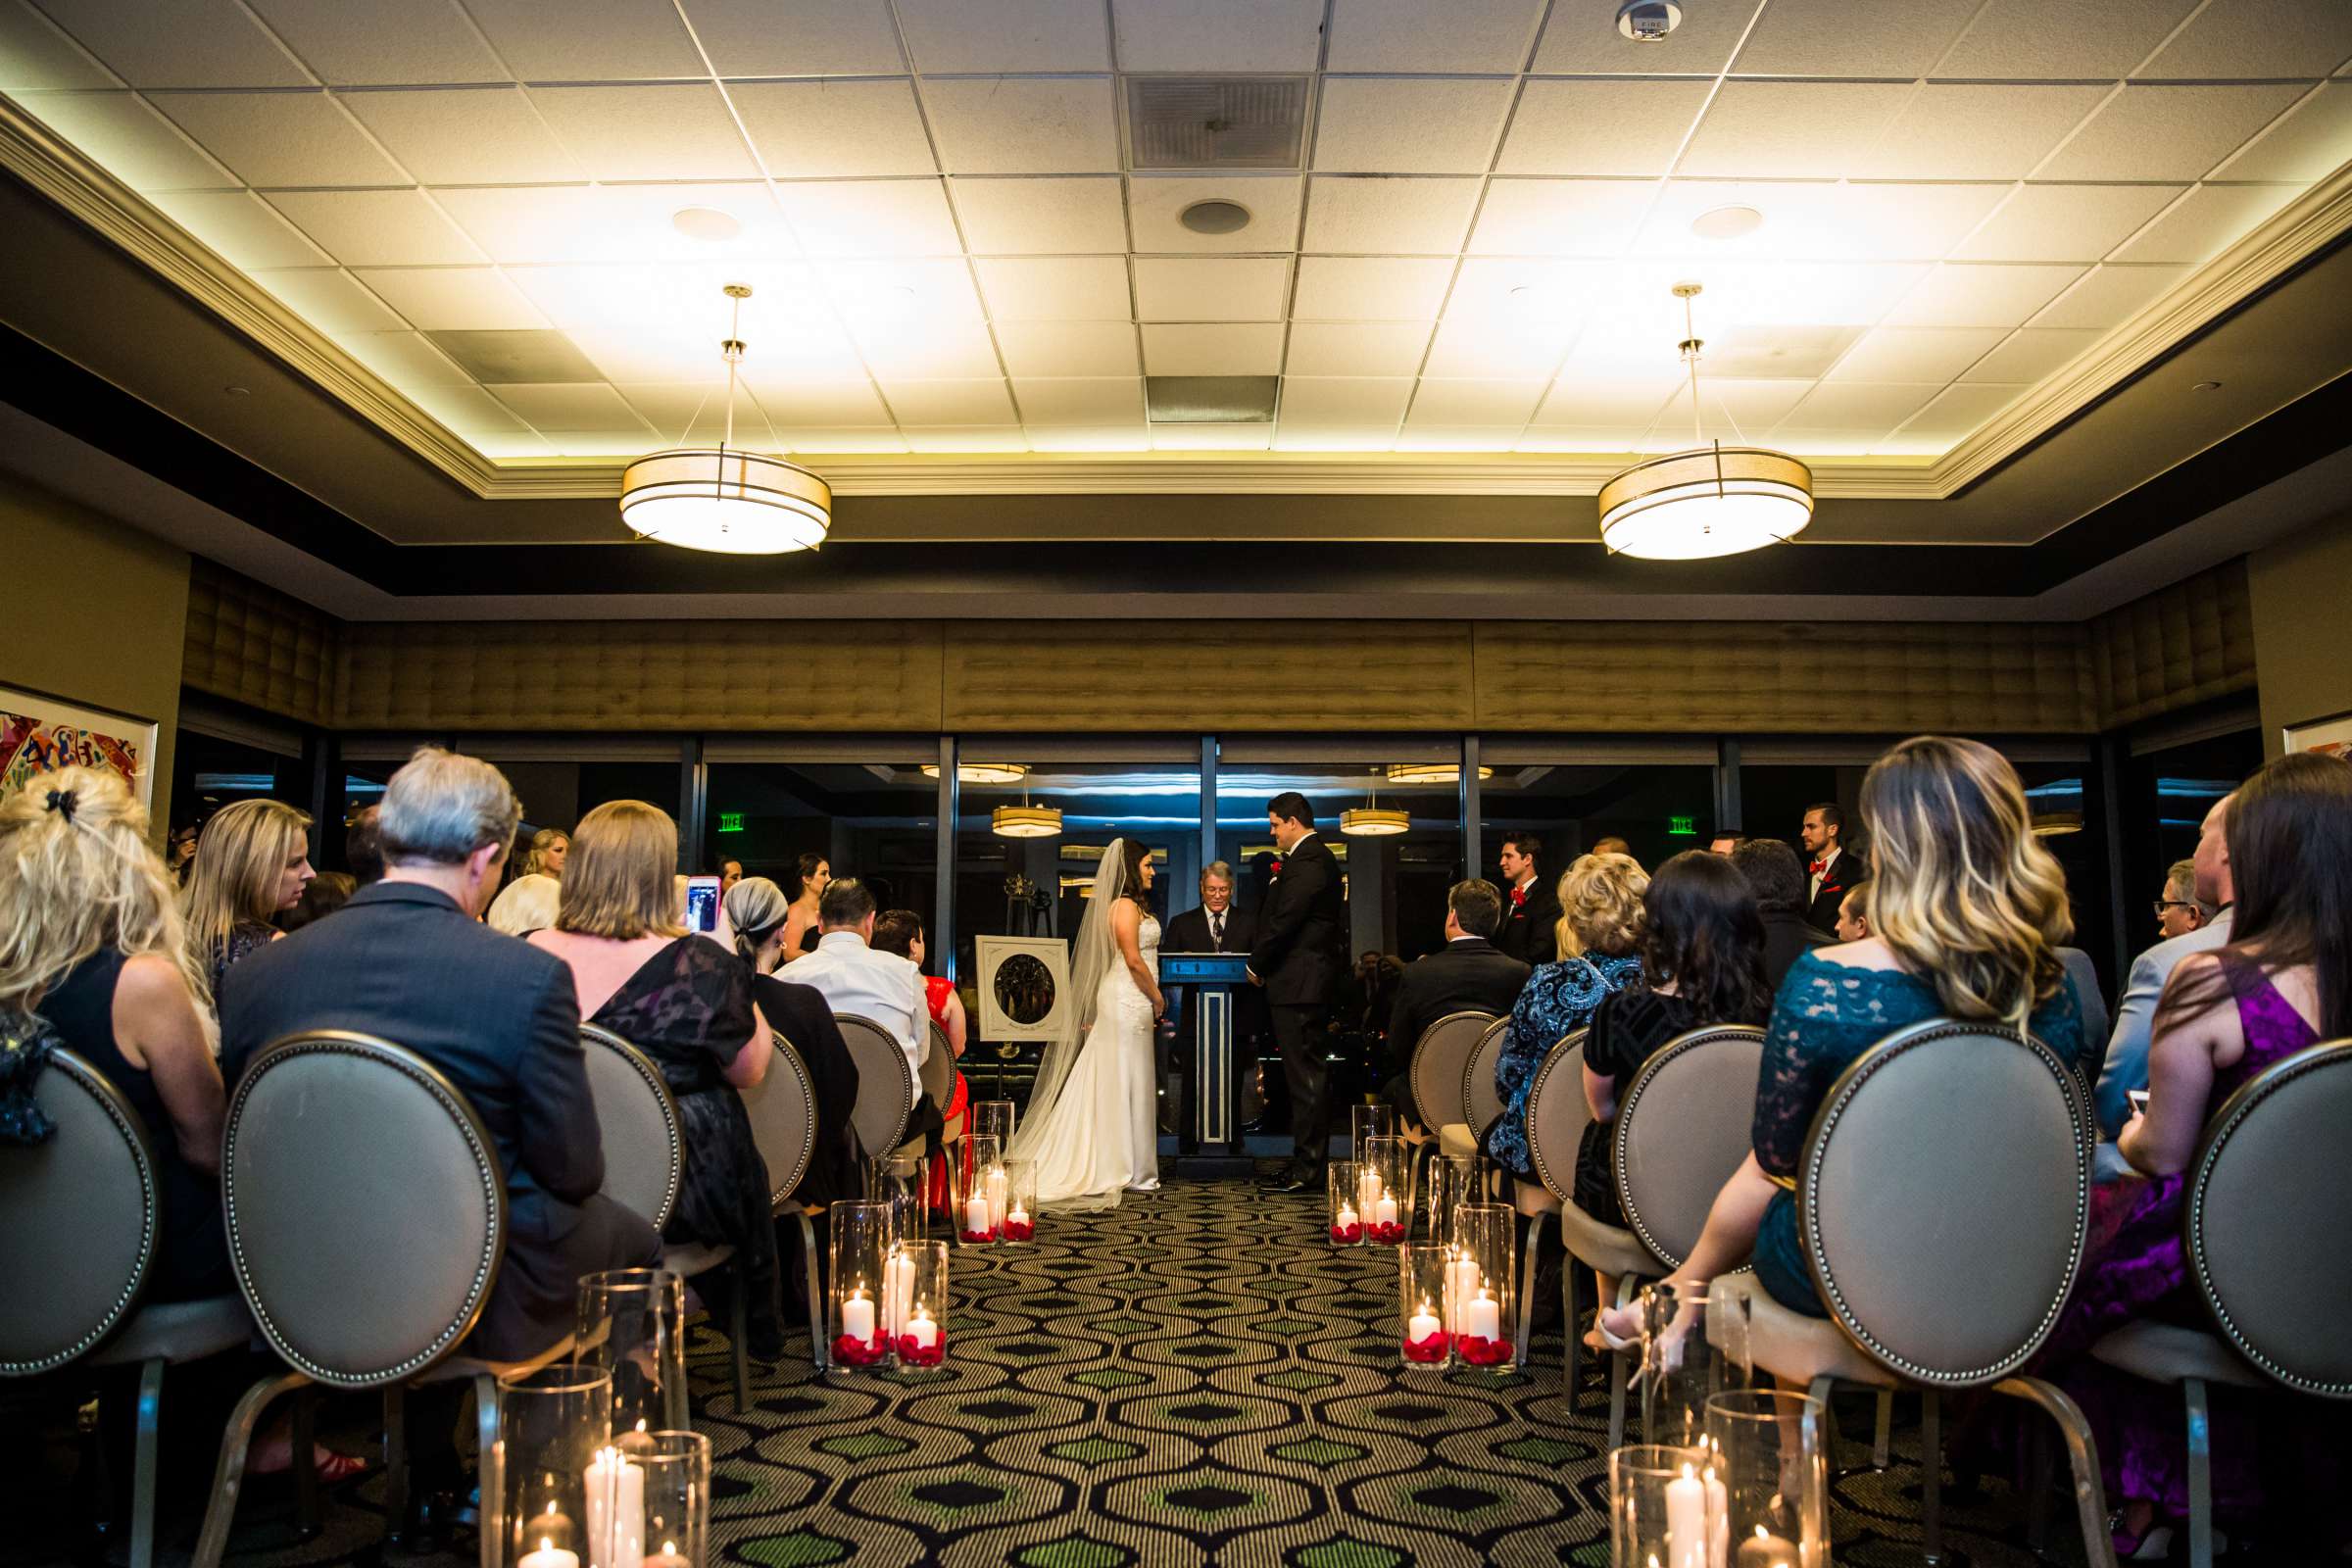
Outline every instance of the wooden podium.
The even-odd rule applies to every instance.
[[[1205,1175],[1249,1174],[1253,1165],[1243,1146],[1239,1116],[1240,1087],[1236,1057],[1235,1020],[1239,991],[1250,985],[1244,953],[1160,953],[1159,977],[1163,986],[1184,986],[1192,992],[1193,1038],[1190,1065],[1194,1121],[1187,1131],[1196,1149],[1176,1157],[1175,1165],[1189,1172]]]

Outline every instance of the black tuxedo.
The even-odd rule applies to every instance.
[[[1331,1009],[1340,982],[1348,970],[1347,902],[1337,861],[1319,835],[1300,840],[1284,856],[1257,915],[1249,967],[1263,983],[1292,1102],[1294,1145],[1292,1178],[1320,1183],[1328,1152],[1330,1073],[1325,1057]]]
[[[344,908],[252,954],[231,970],[220,999],[223,1071],[231,1085],[262,1050],[285,1036],[311,1029],[344,1029],[378,1036],[425,1056],[466,1097],[491,1135],[507,1183],[509,1237],[504,1262],[470,1342],[473,1353],[502,1360],[533,1355],[572,1329],[583,1273],[659,1264],[662,1244],[651,1223],[600,1194],[605,1172],[599,1125],[586,1077],[577,999],[569,968],[550,954],[485,927],[437,890],[415,883],[379,882],[358,892]]]
[[[1806,917],[1808,923],[1818,930],[1834,933],[1840,905],[1848,892],[1869,875],[1860,858],[1841,847],[1824,873],[1819,889],[1811,897]],[[1811,873],[1807,865],[1808,882]]]
[[[1541,872],[1528,884],[1522,904],[1513,907],[1508,890],[1503,891],[1502,920],[1494,940],[1494,948],[1531,967],[1555,960],[1557,949],[1556,926],[1562,912],[1556,892],[1556,880]]]
[[[1835,937],[1814,927],[1795,905],[1778,905],[1759,910],[1764,932],[1764,968],[1767,985],[1777,995],[1781,982],[1799,956],[1815,948],[1835,942]]]
[[[1404,967],[1390,1019],[1389,1048],[1396,1076],[1383,1091],[1407,1121],[1419,1122],[1409,1083],[1410,1054],[1423,1032],[1439,1019],[1454,1012],[1472,1011],[1508,1016],[1533,969],[1484,938],[1463,937]]]

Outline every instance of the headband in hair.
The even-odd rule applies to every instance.
[[[46,793],[46,808],[60,812],[70,823],[74,821],[77,803],[75,791],[52,789]]]

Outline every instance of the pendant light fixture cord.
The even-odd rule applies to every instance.
[[[725,430],[721,447],[722,453],[732,449],[735,400],[738,368],[745,347],[740,335],[740,317],[742,300],[749,295],[751,289],[742,285],[728,285],[725,290],[733,302],[729,336],[722,346],[722,353],[728,367],[728,379],[725,415]]]
[[[1680,347],[1688,368],[1693,415],[1694,446],[1704,446],[1698,384],[1698,364],[1703,343],[1695,335],[1692,300],[1699,291],[1697,284],[1681,284],[1674,291],[1683,299],[1686,315],[1686,336]]]

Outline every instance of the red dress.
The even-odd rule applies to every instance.
[[[944,977],[924,976],[925,998],[930,1017],[945,1030],[947,1004],[955,994],[953,983]],[[927,1185],[927,1201],[934,1209],[944,1211],[949,1203],[946,1162],[942,1161],[932,1167]],[[968,1098],[965,1077],[956,1069],[950,1102],[942,1108],[943,1120],[952,1123],[956,1117],[965,1113]]]

